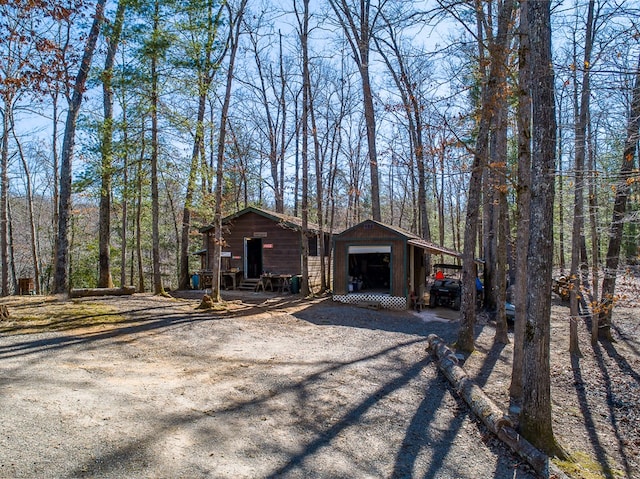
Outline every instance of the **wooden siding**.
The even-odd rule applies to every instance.
[[[222,251],[231,253],[230,267],[244,270],[245,238],[260,238],[262,242],[262,271],[280,274],[300,274],[300,233],[291,229],[283,228],[277,222],[251,212],[232,220],[224,226],[223,235],[225,244]]]
[[[334,251],[335,258],[334,265],[334,294],[348,294],[348,256],[349,246],[391,246],[391,256],[390,260],[391,278],[390,292],[392,296],[406,297],[408,293],[407,288],[407,269],[408,263],[406,238],[395,232],[372,222],[366,221],[336,236]]]
[[[262,268],[258,273],[267,272],[278,274],[288,274],[297,275],[301,274],[301,236],[300,231],[290,226],[284,225],[278,220],[253,212],[249,211],[241,215],[231,218],[223,224],[223,239],[225,243],[222,249],[223,253],[227,253],[232,256],[222,258],[222,269],[237,268],[243,271],[243,277],[255,276],[255,272],[245,270],[245,238],[258,238],[261,243]],[[203,249],[206,250],[203,269],[213,270],[213,229],[203,230]],[[309,256],[310,287],[317,293],[320,288],[320,256]],[[326,242],[331,248],[332,242],[331,235],[326,235]],[[326,267],[331,268],[327,257],[325,257]]]
[[[320,289],[321,285],[321,279],[320,275],[321,269],[321,259],[318,255],[313,257],[309,257],[309,266],[310,286],[311,290],[315,293],[321,293]],[[331,288],[331,282],[333,279],[333,269],[329,261],[329,257],[324,257],[325,264],[325,268],[329,271],[329,283],[328,287]]]

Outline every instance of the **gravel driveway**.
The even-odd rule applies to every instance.
[[[197,302],[136,295],[128,298],[88,298],[82,301],[103,301],[124,312],[129,322],[51,333],[4,335],[0,338],[0,477],[17,478],[430,478],[531,478],[535,477],[471,416],[466,406],[451,393],[447,383],[425,351],[425,336],[432,332],[451,340],[458,326],[447,318],[358,308],[326,301],[284,303],[255,297],[252,304],[236,303],[236,309],[225,313],[196,311]]]

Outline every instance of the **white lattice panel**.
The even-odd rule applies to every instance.
[[[380,294],[355,294],[342,295],[333,295],[333,300],[336,301],[347,304],[356,304],[360,302],[372,301],[379,302],[382,308],[393,310],[407,310],[407,303],[406,298]]]

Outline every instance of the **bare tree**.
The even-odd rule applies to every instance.
[[[223,182],[225,147],[229,107],[231,99],[234,74],[235,61],[240,37],[242,20],[248,0],[240,0],[235,9],[231,2],[226,2],[225,6],[228,14],[229,28],[229,35],[228,40],[230,47],[225,92],[220,115],[219,132],[217,145],[216,164],[215,209],[214,222],[215,228],[214,233],[212,298],[214,302],[220,302],[220,262],[222,247],[222,212]]]
[[[34,276],[34,286],[36,294],[40,294],[41,290],[40,279],[41,281],[40,266],[40,257],[37,244],[38,240],[36,232],[36,225],[34,209],[34,203],[31,171],[27,163],[20,140],[16,135],[15,125],[12,124],[10,128],[14,136],[14,140],[17,147],[19,156],[23,167],[26,191],[26,196],[29,221],[29,237],[32,257],[32,261]]]
[[[309,254],[308,239],[309,195],[309,114],[310,106],[311,86],[309,66],[308,44],[309,32],[309,0],[303,0],[303,6],[302,19],[297,9],[297,5],[294,0],[294,6],[298,23],[298,32],[300,40],[302,56],[301,62],[302,66],[302,79],[303,83],[302,94],[302,111],[300,120],[301,130],[301,142],[302,173],[301,212],[302,226],[301,231],[302,283],[301,294],[306,297],[310,292],[308,281],[309,275],[309,269],[308,258]]]
[[[640,56],[636,70],[631,105],[628,115],[626,137],[620,170],[618,184],[616,185],[612,219],[609,230],[609,242],[607,250],[598,317],[598,338],[607,341],[612,341],[611,326],[612,311],[614,304],[615,286],[620,258],[620,252],[628,198],[632,183],[631,178],[634,173],[637,145],[640,135]]]
[[[371,184],[371,196],[372,216],[373,220],[381,221],[378,162],[376,146],[376,129],[375,112],[369,70],[371,41],[377,18],[387,0],[382,0],[374,7],[371,0],[361,0],[356,6],[346,0],[329,0],[329,4],[335,13],[350,46],[361,76],[365,123],[366,125],[369,164]]]
[[[506,78],[507,58],[509,46],[509,32],[515,3],[511,0],[507,0],[501,3],[498,13],[498,28],[496,37],[489,45],[490,67],[486,87],[483,88],[480,118],[478,129],[478,136],[475,149],[470,181],[469,185],[463,249],[462,319],[458,336],[457,347],[464,351],[474,351],[473,332],[475,320],[476,298],[476,271],[475,256],[477,241],[477,225],[480,214],[480,203],[483,173],[486,166],[489,150],[490,131],[495,125],[499,125],[499,106],[502,102],[506,89]]]
[[[182,218],[182,225],[180,247],[179,289],[189,289],[189,253],[193,197],[196,187],[197,175],[204,151],[205,117],[207,103],[210,87],[222,59],[226,53],[226,48],[222,48],[221,54],[214,57],[220,19],[224,9],[223,5],[215,10],[213,0],[204,0],[204,2],[192,2],[187,13],[189,23],[187,27],[191,32],[189,44],[185,46],[187,56],[192,55],[189,65],[194,67],[197,85],[198,106],[188,179],[186,187]],[[204,37],[200,42],[198,39],[199,33],[203,33]]]
[[[420,235],[427,241],[431,241],[431,234],[427,210],[425,152],[427,148],[423,139],[423,133],[426,128],[424,117],[425,105],[420,103],[421,94],[420,89],[421,83],[410,67],[408,59],[412,57],[406,54],[402,50],[397,37],[397,33],[391,20],[382,13],[387,39],[379,35],[374,37],[377,50],[383,58],[400,94],[406,115],[411,144],[417,170],[418,195],[417,195],[419,226]],[[429,66],[421,61],[420,70],[427,70]],[[383,45],[388,49],[394,60],[385,51]]]
[[[571,249],[570,281],[572,286],[570,290],[570,353],[578,357],[582,356],[579,348],[577,327],[579,320],[583,279],[579,270],[584,236],[584,191],[585,183],[584,178],[587,124],[589,115],[591,52],[593,47],[594,27],[594,0],[589,0],[587,13],[584,57],[582,63],[582,88],[580,94],[580,100],[578,100],[578,86],[577,75],[578,67],[574,71],[574,92],[575,140],[575,158],[574,173],[575,177],[574,200],[573,223]]]

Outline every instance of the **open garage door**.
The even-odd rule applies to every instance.
[[[349,246],[348,252],[349,270],[349,292],[361,292],[382,293],[389,294],[391,290],[391,245],[358,245],[356,246]]]

